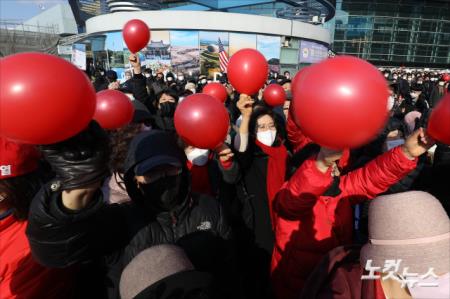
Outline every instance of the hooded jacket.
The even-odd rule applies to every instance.
[[[327,173],[323,173],[318,170],[314,158],[305,161],[302,165],[290,179],[281,189],[274,202],[275,220],[275,246],[272,258],[272,280],[277,298],[289,299],[296,298],[302,289],[308,276],[324,255],[330,250],[338,246],[352,243],[352,204],[356,204],[366,199],[371,199],[387,190],[391,186],[400,180],[416,167],[417,159],[409,160],[403,153],[401,148],[397,147],[373,160],[361,168],[352,171],[334,181],[337,188],[335,194],[327,194],[333,183],[330,167]]]
[[[137,164],[150,158],[158,160],[168,156],[179,160],[183,166],[184,153],[176,147],[171,135],[155,130],[140,134],[131,142],[125,166],[125,182],[129,196],[133,200],[128,204],[105,204],[100,189],[94,196],[89,206],[77,212],[67,211],[62,205],[60,192],[52,192],[48,185],[41,189],[32,202],[27,234],[34,257],[42,264],[51,267],[64,267],[92,260],[101,259],[106,266],[107,276],[105,284],[108,288],[109,298],[119,298],[118,285],[122,270],[139,252],[154,245],[181,243],[190,258],[199,255],[198,251],[213,247],[205,258],[214,262],[198,267],[194,264],[198,270],[215,272],[222,264],[230,264],[231,255],[228,251],[227,241],[231,236],[229,227],[224,217],[221,207],[214,198],[190,194],[187,170],[183,171],[186,191],[176,206],[170,211],[150,209],[143,202],[149,198],[143,198],[134,180],[134,169]]]

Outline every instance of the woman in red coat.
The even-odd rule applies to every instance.
[[[318,156],[305,161],[288,182],[283,185],[274,202],[275,222],[275,235],[276,239],[271,268],[273,285],[277,298],[289,299],[298,297],[308,276],[324,255],[335,247],[352,243],[352,205],[366,199],[371,199],[383,192],[401,179],[416,167],[417,157],[424,153],[431,144],[421,128],[409,137],[403,146],[392,149],[360,168],[340,177],[339,168],[337,163],[341,158],[343,153],[322,148]]]
[[[27,145],[20,145],[6,140],[0,137],[0,298],[4,299],[23,298],[43,298],[47,299],[70,298],[73,291],[71,287],[73,278],[68,270],[50,269],[42,266],[33,259],[25,232],[29,205],[34,195],[40,188],[40,177],[36,172],[39,156],[34,147]]]

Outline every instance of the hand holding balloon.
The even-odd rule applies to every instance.
[[[141,72],[141,67],[140,62],[139,55],[135,54],[130,54],[129,58],[130,64],[133,68],[134,74],[140,74]]]
[[[217,154],[219,157],[220,161],[224,163],[229,162],[231,162],[232,158],[233,158],[234,154],[230,148],[224,143],[221,144],[221,145],[214,150]]]
[[[430,148],[435,144],[435,141],[427,134],[423,128],[420,128],[417,130],[406,139],[404,144],[402,145],[402,149],[405,154],[408,158],[412,160],[418,157],[426,152]]]
[[[253,110],[253,108],[254,100],[249,96],[245,94],[240,94],[240,96],[239,100],[236,104],[237,107],[240,111],[242,116],[245,117],[250,117]]]

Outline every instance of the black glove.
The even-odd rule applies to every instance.
[[[52,191],[75,189],[86,186],[99,181],[109,175],[108,167],[109,155],[110,151],[109,144],[109,138],[106,132],[95,121],[91,121],[88,128],[71,138],[55,144],[47,145],[41,145],[39,148],[45,158],[51,166],[56,175],[54,182],[51,187]]]

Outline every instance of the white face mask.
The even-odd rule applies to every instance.
[[[387,104],[388,104],[387,109],[388,107],[388,111],[392,110],[393,106],[394,106],[395,100],[394,96],[390,95],[392,96],[389,96]]]
[[[184,76],[178,76],[178,80],[181,81],[185,80],[184,79]]]
[[[187,159],[193,164],[199,166],[203,166],[208,162],[209,158],[209,151],[208,149],[204,149],[194,148],[190,153],[186,153]]]
[[[169,82],[170,82],[174,79],[172,77],[168,77],[167,80]]]
[[[201,84],[206,84],[207,82],[207,80],[206,79],[202,79],[201,82]]]
[[[272,146],[275,140],[277,131],[275,130],[268,130],[266,131],[257,133],[257,140],[263,144],[267,146]]]
[[[439,299],[450,298],[450,275],[448,272],[447,274],[440,276],[437,278],[430,276],[425,279],[420,279],[418,283],[431,283],[439,285],[434,287],[429,286],[429,287],[414,285],[415,286],[408,289],[413,299],[423,299],[434,298]]]
[[[132,101],[136,100],[135,99],[133,95],[128,93],[125,93],[126,96]]]
[[[125,76],[125,80],[127,81],[131,79],[131,76]]]
[[[151,75],[148,73],[146,73],[145,76],[146,78],[150,78]]]

